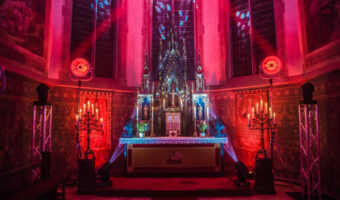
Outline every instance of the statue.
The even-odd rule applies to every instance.
[[[148,106],[144,104],[143,107],[143,120],[149,120]]]
[[[198,103],[198,107],[197,116],[198,114],[197,119],[200,120],[204,120],[203,114],[203,110],[201,105],[199,104]]]
[[[175,90],[172,84],[171,90],[171,94],[170,92],[171,96],[171,107],[175,107],[176,106],[175,99],[175,93],[176,95]]]

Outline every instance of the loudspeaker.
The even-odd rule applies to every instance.
[[[275,194],[274,184],[273,180],[272,165],[272,159],[270,158],[260,158],[255,160],[255,181],[254,190],[259,193],[264,194]]]
[[[49,105],[48,101],[47,103],[48,98],[48,94],[49,88],[47,85],[41,83],[41,85],[40,83],[36,90],[38,94],[38,101],[36,101],[35,100],[34,105],[38,105],[42,106]]]
[[[315,104],[318,102],[315,100],[313,100],[313,95],[314,89],[315,87],[309,82],[306,83],[299,88],[302,90],[303,94],[303,101],[300,102],[300,104]]]
[[[78,159],[78,189],[77,193],[80,194],[90,194],[94,192],[95,192],[96,184],[95,162],[95,160],[93,159]]]

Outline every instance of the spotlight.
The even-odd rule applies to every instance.
[[[309,82],[306,83],[299,88],[302,90],[303,94],[303,101],[299,103],[306,104],[315,104],[318,102],[312,99],[313,98],[314,86]]]
[[[37,88],[36,91],[37,89],[38,97],[38,101],[36,101],[35,100],[34,105],[39,105],[43,106],[44,105],[48,105],[47,101],[48,97],[48,92],[49,88],[48,86],[44,84],[40,84]]]
[[[246,166],[240,161],[239,161],[235,163],[235,166],[237,170],[237,180],[234,181],[234,184],[238,186],[245,187],[249,186],[249,182],[245,181],[249,178],[249,172]]]
[[[112,184],[112,180],[111,182],[109,174],[111,167],[111,163],[109,162],[105,162],[107,163],[104,163],[102,167],[98,170],[98,173],[100,181],[100,186],[101,186],[105,187],[113,185]]]

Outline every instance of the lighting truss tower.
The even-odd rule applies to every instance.
[[[32,160],[32,164],[39,162],[41,162],[42,158],[42,152],[49,151],[50,153],[51,149],[51,140],[52,116],[52,106],[50,105],[34,105],[33,110],[33,124],[32,147],[31,156]],[[32,169],[32,182],[34,182],[40,179],[41,177],[41,165],[38,165]]]
[[[322,192],[321,189],[320,166],[320,146],[318,118],[318,104],[300,104],[298,108],[299,110],[299,121],[300,143],[300,159],[301,171],[300,169],[301,177],[301,195],[306,196],[309,200],[313,196],[318,196],[321,200],[321,196]]]

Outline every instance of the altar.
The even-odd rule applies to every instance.
[[[157,65],[150,69],[148,63],[148,57],[146,52],[141,85],[137,92],[137,96],[135,110],[135,121],[136,125],[132,125],[128,134],[124,134],[124,137],[120,139],[120,146],[124,145],[125,150],[124,153],[126,160],[126,171],[129,173],[160,173],[215,172],[222,172],[222,160],[223,144],[228,142],[227,137],[215,137],[210,130],[209,125],[212,121],[210,110],[210,104],[208,91],[206,89],[203,70],[201,65],[200,54],[198,50],[198,58],[195,65],[188,66],[187,58],[186,43],[184,38],[177,38],[174,31],[170,31],[169,36],[169,41],[160,40],[160,44],[161,48]],[[188,75],[188,68],[194,69],[195,74]],[[174,21],[172,21],[173,30],[175,30]]]
[[[217,173],[222,171],[222,159],[223,145],[229,141],[226,137],[217,138],[213,137],[177,137],[173,138],[169,137],[149,137],[145,138],[120,138],[120,144],[125,146],[124,153],[126,161],[126,169],[127,173],[196,173]]]

